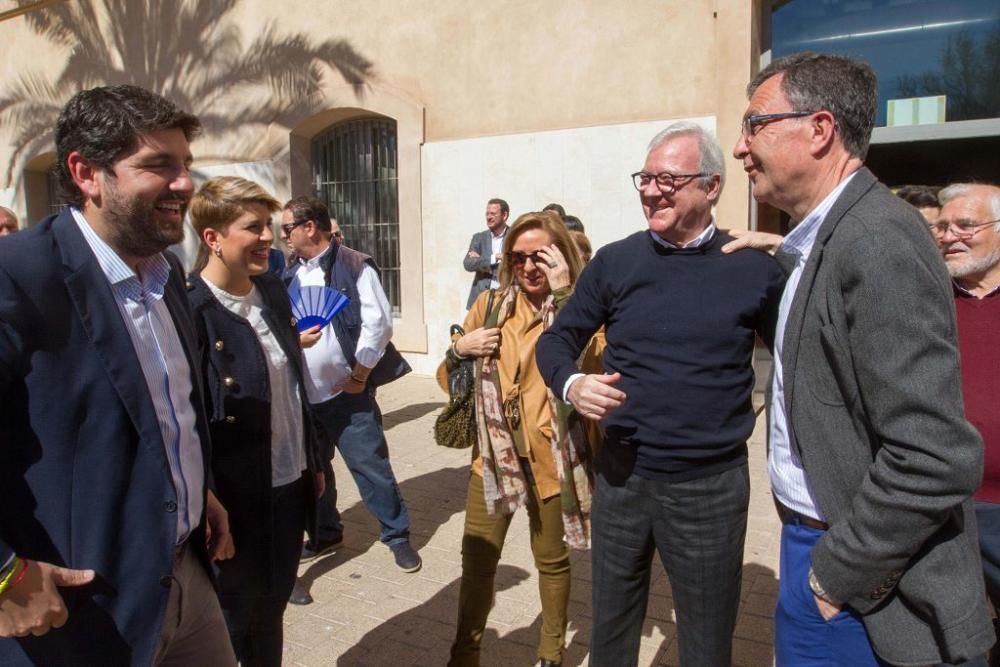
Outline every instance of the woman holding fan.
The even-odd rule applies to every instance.
[[[271,216],[281,205],[255,182],[236,177],[218,177],[205,182],[190,204],[191,221],[202,242],[198,262],[190,278],[189,299],[195,314],[204,353],[202,368],[213,447],[212,464],[216,494],[228,511],[236,556],[219,564],[219,595],[236,655],[242,666],[280,666],[283,640],[282,616],[295,580],[303,536],[314,499],[322,490],[321,468],[306,402],[299,338],[283,282],[268,272],[268,257],[272,239]]]

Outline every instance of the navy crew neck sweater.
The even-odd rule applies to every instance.
[[[537,343],[537,362],[547,384],[560,397],[565,383],[577,370],[575,361],[597,328],[606,324],[607,345],[602,361],[606,373],[620,372],[623,378],[617,385],[628,398],[601,422],[610,456],[620,451],[629,457],[634,473],[647,478],[690,479],[714,474],[741,464],[746,458],[746,443],[755,422],[751,400],[754,378],[751,364],[755,332],[771,347],[785,275],[775,260],[763,252],[748,249],[724,256],[719,248],[732,238],[721,232],[701,247],[675,250],[656,243],[645,230],[602,248],[580,276],[572,298]]]

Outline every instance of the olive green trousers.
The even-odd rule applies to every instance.
[[[496,570],[512,516],[487,514],[481,475],[470,474],[462,548],[462,569],[456,637],[451,649],[450,667],[479,666],[480,647],[489,612],[493,603]],[[531,547],[539,577],[539,594],[543,611],[538,648],[538,657],[559,663],[562,659],[567,623],[567,610],[571,581],[569,550],[563,539],[564,533],[559,496],[539,501],[529,473],[529,497],[527,505]],[[527,470],[527,462],[521,463]]]

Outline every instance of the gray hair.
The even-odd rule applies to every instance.
[[[719,188],[720,194],[725,183],[725,163],[722,150],[713,133],[696,123],[688,121],[679,121],[670,125],[653,137],[648,146],[647,154],[651,152],[668,141],[678,136],[694,136],[698,140],[700,156],[699,165],[699,172],[710,174],[716,174],[720,176]],[[711,175],[700,179],[703,186],[707,187],[711,181]]]
[[[949,185],[938,192],[938,198],[942,206],[955,199],[970,195],[973,189],[979,187],[989,187],[992,191],[988,197],[991,218],[995,220],[1000,220],[1000,187],[984,183],[957,183]],[[994,230],[1000,232],[1000,221],[994,226]]]
[[[779,74],[783,75],[781,90],[795,111],[828,111],[834,116],[844,147],[852,156],[862,160],[866,157],[875,120],[877,105],[877,79],[873,69],[865,62],[847,57],[806,51],[779,58],[756,75],[747,87],[747,96],[750,97],[763,82]]]

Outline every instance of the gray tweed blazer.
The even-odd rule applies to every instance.
[[[466,256],[463,261],[463,266],[467,271],[474,272],[474,276],[467,303],[467,309],[471,308],[479,294],[488,289],[493,276],[493,268],[490,262],[492,251],[492,232],[487,229],[473,235]],[[469,257],[468,252],[476,251],[480,257]]]
[[[790,415],[792,439],[821,512],[832,526],[812,551],[813,570],[832,598],[845,601],[862,615],[877,655],[898,666],[960,661],[984,654],[995,640],[987,607],[971,496],[982,478],[983,445],[979,434],[964,418],[952,288],[942,259],[922,218],[862,168],[844,190],[821,226],[792,302],[784,336],[783,365],[786,414]]]

